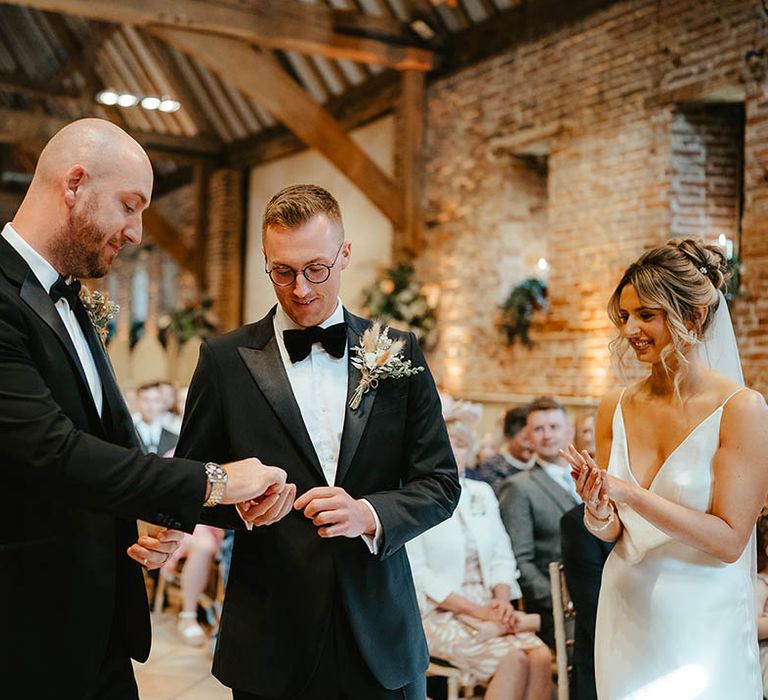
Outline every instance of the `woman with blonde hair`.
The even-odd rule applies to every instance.
[[[601,402],[596,422],[596,459],[571,447],[569,457],[579,493],[586,504],[584,522],[596,537],[617,542],[604,568],[597,618],[595,656],[598,697],[602,700],[678,699],[719,700],[727,698],[756,700],[762,696],[754,613],[755,523],[768,490],[768,410],[762,395],[743,386],[737,346],[722,288],[727,280],[727,264],[720,249],[691,239],[673,241],[645,253],[627,269],[609,301],[609,314],[619,333],[612,346],[619,358],[630,349],[650,370],[648,376],[622,390],[610,391]]]

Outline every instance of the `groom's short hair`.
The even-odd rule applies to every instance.
[[[324,214],[338,228],[339,234],[343,239],[343,224],[339,205],[336,199],[325,189],[316,185],[306,184],[299,184],[286,187],[273,196],[265,208],[262,223],[262,243],[269,227],[281,229],[294,229],[301,226],[317,215]]]

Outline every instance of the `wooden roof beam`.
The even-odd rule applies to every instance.
[[[167,157],[178,157],[182,161],[217,160],[222,156],[219,140],[203,137],[188,137],[131,130],[129,132],[150,154],[162,152]],[[0,143],[16,143],[24,141],[41,141],[45,143],[57,132],[72,121],[29,111],[0,108]]]
[[[257,50],[240,40],[201,34],[193,31],[155,28],[151,31],[224,78],[235,88],[259,101],[273,116],[284,124],[309,146],[315,148],[353,182],[390,220],[396,228],[401,228],[404,222],[403,207],[400,189],[393,179],[383,172],[330,114],[290,78],[272,55]]]
[[[11,91],[35,97],[52,98],[62,98],[70,100],[79,100],[81,96],[80,90],[69,88],[48,79],[38,80],[30,78],[19,72],[0,72],[0,90]]]
[[[399,73],[390,70],[372,78],[336,97],[330,99],[324,106],[327,112],[347,131],[357,128],[391,111],[397,105],[400,95]],[[231,167],[248,167],[304,150],[309,147],[280,123],[257,133],[225,145],[224,149],[226,161]]]
[[[196,259],[195,251],[185,243],[182,234],[155,209],[151,205],[143,214],[143,228],[181,267],[193,273],[197,272],[195,263]]]
[[[267,48],[298,51],[307,54],[316,54],[405,70],[431,70],[434,65],[434,54],[430,50],[373,38],[380,29],[380,18],[371,19],[369,37],[340,32],[335,25],[334,10],[320,5],[308,5],[297,0],[281,0],[280,4],[269,0],[249,0],[249,6],[216,4],[202,0],[165,0],[161,3],[151,3],[141,0],[10,0],[9,4],[22,5],[42,10],[73,14],[109,22],[145,26],[189,29],[238,38]],[[355,19],[357,34],[364,34],[365,14]],[[393,41],[402,41],[402,37],[395,37]]]

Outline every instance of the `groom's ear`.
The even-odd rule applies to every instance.
[[[352,242],[347,240],[342,244],[341,257],[341,268],[345,270],[350,261],[351,253]]]

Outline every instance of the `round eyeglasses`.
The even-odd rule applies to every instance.
[[[276,266],[270,269],[266,267],[266,260],[265,263],[265,271],[269,276],[274,285],[286,287],[293,285],[299,273],[303,275],[306,281],[313,284],[321,284],[328,280],[332,269],[336,263],[344,243],[343,240],[331,264],[327,265],[322,263],[312,263],[297,271],[289,266],[281,265]]]

